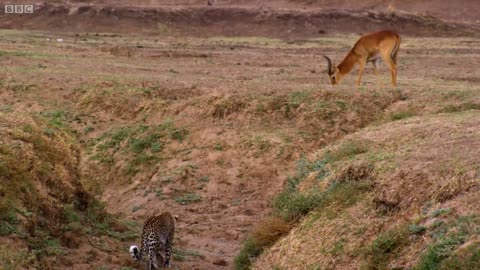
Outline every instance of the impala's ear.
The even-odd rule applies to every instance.
[[[327,60],[328,66],[328,75],[332,75],[334,72],[332,62],[330,58],[324,55],[321,55]]]

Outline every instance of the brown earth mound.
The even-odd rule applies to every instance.
[[[320,267],[327,269],[478,269],[478,260],[473,259],[464,266],[458,258],[461,251],[468,243],[472,245],[474,253],[478,254],[479,234],[478,227],[478,207],[472,202],[478,200],[480,182],[478,164],[479,131],[478,110],[461,114],[420,117],[403,122],[396,122],[379,127],[367,128],[346,138],[335,145],[317,153],[316,158],[325,158],[328,152],[328,162],[322,169],[329,172],[325,178],[318,177],[318,172],[314,172],[304,180],[319,186],[324,197],[322,207],[318,207],[284,238],[280,240],[255,263],[254,269],[314,269]],[[359,197],[352,196],[348,188],[357,188],[361,182],[370,184]],[[448,241],[450,249],[431,263],[430,258]],[[461,241],[455,233],[458,229],[462,232]],[[433,265],[438,267],[428,268],[424,265]],[[333,196],[333,202],[327,200]]]
[[[479,24],[478,10],[479,6],[478,1],[464,0],[451,1],[437,0],[362,0],[353,1],[349,0],[324,0],[320,1],[314,0],[264,0],[260,1],[256,0],[214,0],[211,7],[233,7],[279,9],[306,9],[310,10],[315,9],[373,9],[381,11],[389,10],[387,11],[399,10],[415,14],[430,14],[443,20]],[[89,0],[88,3],[96,5],[121,6],[131,6],[152,7],[173,6],[177,7],[188,6],[203,7],[207,6],[207,0],[138,0],[133,2],[128,0]],[[85,4],[86,0],[73,0],[69,3]],[[62,0],[53,0],[48,3],[56,3],[60,4],[66,2]],[[18,0],[16,2],[32,3],[26,0]]]
[[[105,246],[123,249],[117,239],[124,240],[131,238],[132,234],[127,226],[117,222],[115,218],[105,212],[102,206],[85,191],[81,183],[78,169],[79,157],[79,149],[70,133],[60,128],[61,124],[54,115],[45,116],[52,120],[47,122],[38,117],[16,111],[0,112],[0,240],[2,244],[0,248],[0,269],[64,269],[68,266],[72,266],[76,256],[87,253],[92,254],[86,265],[95,265],[105,259]],[[86,269],[78,266],[74,269]]]
[[[361,33],[386,28],[395,30],[408,35],[437,36],[458,36],[473,35],[479,31],[471,26],[452,23],[447,23],[429,15],[413,15],[408,13],[365,9],[337,9],[310,11],[265,9],[237,7],[181,7],[177,8],[165,7],[152,8],[148,7],[103,6],[87,5],[61,5],[44,4],[36,6],[34,13],[21,15],[4,14],[0,15],[0,27],[17,29],[56,30],[71,32],[109,32],[136,33],[141,32],[162,35],[168,34],[179,35],[210,36],[260,36],[286,38],[315,37],[325,34],[342,33]]]

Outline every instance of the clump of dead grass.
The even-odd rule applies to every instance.
[[[252,236],[259,245],[264,246],[271,246],[275,241],[289,232],[292,226],[291,223],[287,222],[281,218],[272,216],[274,217],[269,217],[265,219],[255,226],[253,231]]]
[[[265,219],[261,221],[254,227],[252,235],[245,241],[243,246],[240,252],[235,259],[234,266],[236,270],[250,269],[250,266],[256,257],[261,254],[262,251],[268,248],[274,244],[278,239],[285,235],[290,231],[292,224],[287,222],[281,218],[272,216]]]
[[[93,112],[102,111],[117,117],[130,120],[142,114],[147,113],[154,109],[162,108],[167,102],[166,100],[156,95],[158,87],[152,86],[142,86],[132,83],[125,83],[118,80],[111,80],[92,85],[87,85],[77,89],[80,93],[79,102],[79,106],[82,111]]]
[[[240,111],[246,107],[246,103],[241,97],[237,96],[229,96],[215,101],[213,107],[211,114],[214,118],[223,118],[227,117],[227,116]]]

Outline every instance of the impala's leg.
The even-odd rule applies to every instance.
[[[380,79],[378,69],[379,63],[379,59],[375,59],[377,60],[372,61],[372,63],[374,70],[375,76],[376,74],[377,84],[381,87],[383,87],[383,84],[381,80]]]
[[[357,87],[360,85],[361,80],[364,69],[366,62],[365,60],[360,60],[359,63],[359,73],[358,78],[356,83]]]
[[[395,61],[391,58],[389,53],[385,54],[382,54],[382,58],[389,67],[390,68],[391,78],[391,82],[393,86],[396,86],[396,84],[397,70]]]
[[[394,76],[392,80],[392,84],[395,86],[396,86],[397,76],[397,55],[398,49],[397,49],[394,54],[392,58],[392,62],[394,67],[393,72],[394,70]]]
[[[396,86],[397,69],[396,65],[392,60],[390,64],[389,63],[391,73],[392,81],[392,85],[395,86]]]

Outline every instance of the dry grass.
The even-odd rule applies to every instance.
[[[257,256],[259,256],[262,251],[268,248],[274,244],[278,239],[284,236],[289,232],[292,227],[292,223],[290,223],[281,218],[277,217],[269,217],[259,222],[254,228],[252,234],[244,243],[242,249],[235,259],[235,264],[234,266],[236,270],[249,269],[251,264],[252,264]]]
[[[259,222],[255,227],[252,233],[252,237],[256,243],[263,247],[268,247],[272,245],[277,240],[281,237],[287,234],[290,230],[292,226],[291,224],[280,218],[276,217],[269,217]]]
[[[327,210],[333,206],[326,207],[327,211],[315,210],[284,240],[274,245],[268,253],[259,259],[255,267],[261,269],[267,265],[275,265],[288,268],[305,267],[309,265],[280,260],[276,250],[284,250],[281,256],[304,258],[310,256],[314,257],[309,262],[315,262],[325,266],[331,266],[331,260],[325,252],[313,253],[309,249],[315,247],[315,242],[309,239],[316,235],[323,235],[323,250],[334,249],[338,234],[328,235],[327,230],[333,230],[331,226],[348,227],[351,231],[362,230],[362,226],[371,226],[360,235],[350,235],[348,247],[344,247],[343,253],[330,253],[337,267],[348,269],[355,269],[355,265],[370,269],[382,269],[395,266],[410,267],[420,259],[419,250],[424,250],[426,246],[408,237],[408,232],[397,234],[397,230],[390,231],[378,228],[375,224],[384,222],[402,227],[402,224],[413,222],[423,215],[416,212],[433,204],[439,205],[446,203],[453,205],[458,212],[470,206],[460,198],[470,192],[473,196],[479,183],[478,158],[475,151],[480,138],[478,112],[469,112],[459,117],[455,115],[448,115],[425,117],[421,120],[410,120],[402,124],[394,122],[386,126],[372,127],[358,133],[319,153],[320,157],[327,154],[338,157],[328,168],[334,172],[325,181],[331,182],[330,177],[334,177],[356,181],[355,179],[374,179],[375,185],[363,195],[364,200],[359,200],[349,205],[346,211],[333,214]],[[370,242],[372,247],[371,256],[362,257],[363,252],[360,243]],[[295,237],[307,242],[289,247],[288,243]],[[393,171],[383,169],[384,164],[396,164],[397,168]],[[363,223],[353,224],[345,221],[351,222],[350,214],[355,219],[363,220]],[[376,147],[356,147],[359,141]],[[445,257],[449,257],[459,245],[455,244]],[[475,238],[475,234],[471,231],[463,239]],[[357,214],[347,210],[354,207]],[[478,226],[477,222],[471,222],[472,226]],[[372,158],[382,154],[382,158]],[[297,253],[300,248],[305,253]],[[473,131],[465,133],[465,129]],[[318,184],[324,190],[323,184]],[[385,249],[382,252],[375,249]],[[412,234],[418,233],[413,229]]]

